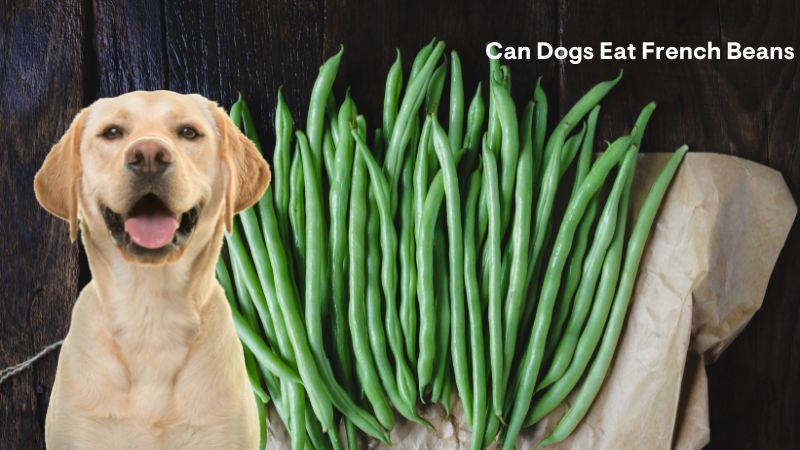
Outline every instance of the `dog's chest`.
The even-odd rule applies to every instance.
[[[86,384],[87,389],[101,394],[93,403],[91,409],[100,408],[99,415],[135,423],[155,430],[211,420],[220,407],[212,405],[225,394],[226,386],[213,380],[220,380],[219,372],[226,369],[210,362],[208,348],[214,337],[202,326],[199,316],[168,307],[157,309],[150,307],[144,302],[130,302],[136,306],[126,313],[126,321],[115,328],[101,327],[98,340],[106,343],[94,359],[97,383]]]

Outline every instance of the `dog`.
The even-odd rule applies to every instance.
[[[76,240],[79,228],[93,278],[81,292],[73,309],[70,327],[59,356],[57,371],[46,417],[45,440],[49,449],[257,449],[259,428],[255,398],[248,382],[242,348],[234,329],[230,307],[214,274],[225,229],[230,232],[234,215],[256,203],[270,183],[270,168],[253,143],[239,131],[221,107],[198,94],[184,95],[168,91],[136,92],[99,100],[79,112],[61,139],[52,148],[34,179],[35,195],[45,210],[68,222],[70,239]]]

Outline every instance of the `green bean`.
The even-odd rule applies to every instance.
[[[432,75],[426,91],[424,111],[427,114],[437,114],[443,90],[446,72],[447,70],[447,63],[446,58],[441,65],[439,65]]]
[[[242,212],[239,216],[242,223],[256,270],[264,292],[264,297],[255,297],[253,302],[265,328],[272,326],[276,331],[277,340],[281,355],[291,364],[297,364],[286,330],[286,326],[277,303],[272,266],[259,226],[257,217],[253,208]],[[289,383],[282,380],[286,387],[285,392],[289,402],[289,427],[293,434],[292,447],[298,450],[304,449],[306,442],[305,423],[305,393],[301,384],[297,383]],[[243,112],[243,131],[261,150],[254,126],[246,104],[242,100]],[[270,188],[259,200],[258,209],[263,212],[265,208],[271,208],[272,190]],[[234,238],[231,242],[239,245],[231,248],[240,248],[241,242]]]
[[[293,244],[292,248],[293,254],[292,260],[295,262],[297,273],[292,274],[299,280],[305,279],[305,256],[306,250],[305,227],[305,211],[304,176],[302,163],[299,150],[297,148],[299,144],[295,143],[295,149],[290,170],[290,185],[289,218]],[[300,286],[300,294],[303,295],[302,283],[298,283]]]
[[[241,341],[252,353],[254,357],[272,373],[288,381],[299,381],[298,372],[293,369],[281,358],[274,353],[267,347],[254,329],[249,325],[244,317],[236,309],[231,309],[233,319],[234,327]]]
[[[475,450],[480,450],[485,430],[486,414],[486,374],[484,348],[483,323],[477,275],[476,225],[478,196],[480,191],[481,177],[480,171],[476,170],[469,178],[468,192],[465,204],[464,229],[464,258],[465,290],[470,331],[469,332],[472,376],[473,407],[471,416],[466,417],[473,434],[471,448]]]
[[[413,371],[416,364],[417,349],[416,351],[418,316],[416,298],[417,275],[415,262],[414,219],[414,197],[413,193],[401,196],[401,203],[400,226],[401,230],[400,245],[400,321],[403,334],[406,353]],[[402,179],[405,186],[411,186],[413,191],[414,152],[409,152],[403,167]]]
[[[461,147],[474,151],[477,150],[480,144],[481,135],[485,117],[485,107],[481,92],[481,83],[479,82],[477,86],[476,91],[471,101],[468,109],[467,118],[466,132],[463,143]]]
[[[444,50],[444,42],[439,42],[433,48],[424,65],[420,68],[419,73],[413,75],[410,79],[398,113],[394,128],[390,137],[384,164],[387,169],[387,175],[392,194],[392,204],[394,209],[398,181],[400,176],[402,151],[406,148],[410,136],[409,132],[411,119],[419,108],[425,96],[428,82],[435,67]]]
[[[397,251],[397,238],[391,213],[389,199],[389,187],[380,167],[371,155],[362,138],[353,132],[356,141],[358,150],[365,160],[370,176],[372,191],[377,202],[380,219],[380,235],[382,251],[382,257],[381,278],[385,301],[385,323],[389,346],[394,356],[394,362],[397,372],[399,393],[410,406],[416,404],[416,383],[406,360],[402,330],[397,315],[396,295],[397,291],[397,273],[395,264]]]
[[[249,300],[252,298],[263,298],[264,294],[261,286],[254,275],[253,263],[249,256],[245,253],[244,247],[241,243],[237,221],[233,221],[232,234],[226,236],[229,252],[234,243],[233,241],[238,240],[239,244],[237,248],[242,250],[235,253],[231,252],[230,258],[232,271],[237,295],[233,298],[237,302],[231,306],[239,309],[250,324],[255,327],[259,319],[256,312],[254,304]],[[246,277],[243,265],[247,265],[253,277]],[[268,323],[262,323],[262,327],[267,331],[273,331]],[[277,343],[274,339],[270,342]],[[274,337],[273,334],[268,337]]]
[[[337,126],[338,122],[338,109],[337,104],[334,93],[330,92],[327,98],[326,105],[326,110],[325,110],[327,122],[327,126],[331,131],[334,146],[338,145],[338,141],[339,135]]]
[[[533,145],[533,162],[531,176],[533,178],[532,193],[532,205],[537,205],[539,194],[541,187],[541,175],[543,163],[544,143],[547,132],[547,117],[548,111],[547,98],[546,94],[541,86],[541,77],[538,77],[534,93],[534,122],[532,135]]]
[[[446,373],[444,379],[443,386],[439,402],[442,406],[444,410],[446,418],[451,415],[452,380],[451,371],[452,367],[448,365],[445,365],[446,369]]]
[[[466,345],[466,317],[464,299],[463,235],[460,192],[458,182],[458,176],[452,150],[450,148],[448,136],[433,115],[433,136],[434,146],[441,168],[445,190],[446,209],[449,250],[450,284],[452,364],[457,388],[463,404],[467,417],[471,416],[472,400],[471,386],[469,384],[469,366]]]
[[[593,87],[580,99],[573,106],[562,118],[558,126],[565,125],[569,126],[566,132],[568,134],[574,126],[578,124],[585,115],[598,104],[619,81],[624,73],[621,69],[619,75],[614,79],[598,83]],[[551,136],[547,143],[544,153],[545,161],[555,149],[559,139],[554,140],[554,136]]]
[[[306,150],[306,137],[300,130],[296,134],[302,158],[305,184],[305,198],[306,234],[307,252],[305,260],[305,324],[308,334],[308,341],[318,365],[328,364],[325,351],[322,321],[324,309],[324,304],[322,292],[323,279],[323,269],[326,245],[326,239],[321,231],[325,229],[319,180],[314,175],[313,157]]]
[[[350,131],[355,125],[356,109],[348,92],[338,114],[339,142],[336,151],[336,155],[329,197],[330,227],[330,281],[332,297],[332,325],[334,350],[337,373],[341,374],[345,386],[352,391],[353,380],[351,348],[347,322],[347,312],[345,288],[347,241],[346,229],[347,213],[347,204],[350,193],[350,185],[353,165],[354,143]]]
[[[381,129],[376,129],[374,134],[373,143],[373,154],[376,160],[377,161],[382,164],[385,151],[385,140]],[[362,133],[362,134],[366,135],[366,132]]]
[[[431,392],[431,401],[442,403],[443,408],[442,396],[445,386],[446,371],[451,352],[450,347],[450,335],[451,319],[450,296],[448,292],[450,283],[448,268],[447,243],[447,237],[442,227],[437,226],[434,232],[435,236],[434,241],[433,255],[434,267],[440,270],[441,275],[437,277],[434,289],[434,294],[436,301],[436,317],[437,321],[436,336],[436,356],[433,382]]]
[[[436,355],[436,307],[434,291],[434,276],[433,249],[435,229],[442,201],[444,197],[444,187],[443,176],[441,169],[433,178],[427,192],[422,215],[417,232],[416,258],[418,279],[417,286],[417,295],[420,309],[419,322],[419,354],[417,362],[417,369],[420,398],[433,379],[434,369],[434,359]],[[455,156],[456,165],[464,153],[460,150]]]
[[[502,79],[502,74],[499,61],[490,59],[489,64],[489,101],[488,124],[487,132],[489,148],[497,155],[500,149],[501,134],[500,127],[501,125],[497,110],[497,100],[492,93],[495,84],[499,83],[497,76]]]
[[[547,121],[548,107],[546,94],[541,86],[541,77],[539,77],[534,92],[535,113],[533,139],[534,151],[534,174],[538,176],[538,170],[541,166],[542,159],[544,154],[544,143],[546,136]]]
[[[321,341],[321,319],[319,315],[319,298],[322,288],[321,278],[322,273],[321,266],[324,262],[324,233],[319,233],[324,227],[321,196],[319,192],[319,184],[311,171],[313,162],[305,135],[298,131],[297,135],[305,172],[310,174],[306,179],[306,209],[307,213],[306,230],[309,245],[306,261],[306,320],[308,327],[304,326],[298,310],[290,303],[290,308],[284,308],[284,314],[298,315],[290,320],[295,326],[289,327],[290,331],[297,334],[296,327],[305,333],[309,340],[301,342],[301,351],[295,350],[296,355],[305,351],[304,358],[311,356],[316,363],[315,374],[322,379],[331,399],[339,410],[362,430],[379,439],[388,440],[376,419],[357,406],[336,382],[331,367],[324,353],[324,346],[316,347]],[[275,238],[269,233],[265,233],[269,240]],[[326,423],[322,421],[323,429],[327,430]],[[309,391],[308,383],[304,383]],[[317,367],[321,373],[316,373]],[[285,262],[286,258],[279,258]],[[272,267],[278,267],[277,263]],[[287,295],[293,295],[290,291]],[[302,343],[308,344],[302,347]],[[298,366],[300,360],[298,355]]]
[[[308,438],[307,444],[313,449],[324,449],[328,448],[320,425],[313,414],[307,403],[305,418],[305,427]]]
[[[450,93],[449,97],[450,101],[448,131],[448,135],[451,149],[456,150],[461,148],[462,144],[464,109],[464,91],[461,64],[460,59],[456,51],[451,51],[451,64]]]
[[[252,263],[247,255],[246,251],[239,235],[234,228],[234,233],[228,236],[229,249],[233,263],[239,266],[243,274],[242,278],[247,286],[251,297],[263,299],[265,297],[262,286],[259,282],[258,277]],[[267,365],[272,364],[263,358],[269,358],[269,355],[265,355],[260,348],[263,344],[263,340],[258,347],[253,341],[256,337],[252,325],[246,325],[249,327],[243,328],[246,323],[237,327],[237,331],[243,343],[245,343],[253,354],[262,364]],[[263,310],[259,310],[259,315],[265,329],[271,328],[269,314]],[[286,365],[290,367],[294,365],[294,360],[287,359]],[[241,316],[243,321],[247,322],[246,316]],[[245,336],[240,333],[252,333]],[[236,274],[236,268],[234,268],[234,274]],[[287,357],[284,354],[282,360]],[[279,374],[272,369],[273,373]]]
[[[305,403],[302,387],[301,385],[282,380],[281,382],[293,388],[287,389],[287,396],[292,404],[296,405],[297,401]],[[245,360],[248,370],[248,376],[250,376],[253,382],[253,376],[257,377],[257,373],[252,372],[257,369],[253,366],[252,354],[247,351],[247,347],[245,347]],[[281,356],[294,366],[295,360],[290,348],[288,348],[286,343],[281,342],[282,345],[278,345],[281,349]],[[297,438],[292,440],[292,444],[294,448],[303,448],[305,441],[305,433],[301,431]],[[259,308],[259,314],[265,327],[273,328],[271,317],[265,317],[265,313]],[[239,244],[230,248],[237,248],[238,251],[243,251],[241,240],[240,241],[237,237],[232,244]],[[296,411],[292,410],[291,414],[299,413],[300,414],[305,414],[304,408]],[[238,260],[240,258],[234,258],[234,265],[241,266],[242,262]],[[242,291],[239,295],[243,299],[249,295],[246,291]],[[259,393],[260,386],[260,382],[258,385],[254,385],[254,390]],[[243,270],[239,267],[234,269],[234,274]],[[249,210],[244,212],[247,216],[252,213],[252,210]],[[274,289],[273,287],[271,295],[274,299]],[[291,419],[291,417],[285,416],[285,412],[283,416],[287,419]],[[271,375],[266,372],[265,377],[269,377]],[[279,326],[283,327],[283,322],[281,321]],[[263,274],[259,273],[259,277],[263,277]],[[252,360],[248,361],[248,355]],[[259,239],[259,237],[254,237],[254,239]],[[257,242],[263,242],[261,239]],[[255,379],[256,383],[258,381],[256,377]],[[271,271],[271,267],[267,268]],[[224,271],[224,264],[222,268]],[[288,424],[291,422],[285,422]]]
[[[414,219],[415,239],[419,241],[419,228],[423,221],[424,206],[428,189],[428,165],[427,163],[430,140],[431,124],[432,120],[431,116],[426,116],[419,141],[417,154],[415,160],[414,178],[413,182],[414,208]]]
[[[366,287],[367,325],[369,333],[370,344],[380,379],[389,400],[401,415],[411,420],[419,421],[414,405],[407,404],[405,399],[400,396],[392,365],[386,351],[386,339],[382,315],[380,292],[380,271],[381,259],[379,247],[380,221],[377,204],[374,199],[374,195],[370,195],[367,225],[367,278]],[[355,154],[359,164],[363,164],[363,157],[360,152]]]
[[[502,416],[504,388],[502,381],[504,377],[504,361],[502,327],[502,308],[500,270],[501,263],[500,248],[502,237],[500,233],[500,199],[497,165],[493,154],[487,147],[488,142],[484,141],[483,159],[484,175],[484,182],[488,215],[488,229],[487,246],[489,250],[488,295],[489,350],[492,385],[492,408],[495,415]]]
[[[412,80],[421,72],[436,43],[436,38],[433,38],[428,44],[419,50],[414,59],[410,70],[409,81],[409,86]],[[407,88],[408,92],[408,85]]]
[[[330,277],[332,312],[332,329],[334,349],[335,372],[340,375],[343,384],[352,395],[355,391],[351,350],[345,289],[347,238],[345,227],[346,223],[347,203],[349,197],[354,153],[354,143],[349,131],[356,126],[356,107],[351,99],[348,91],[337,115],[338,121],[337,125],[339,137],[333,164],[333,177],[330,185],[329,202],[330,224]],[[350,420],[346,420],[345,425],[346,435],[351,447],[355,444],[355,431]]]
[[[269,402],[269,396],[262,386],[261,380],[258,374],[256,362],[252,353],[248,348],[243,346],[244,357],[249,381],[257,398],[264,403]],[[231,308],[235,308],[236,296],[233,290],[229,274],[221,257],[217,260],[216,269],[216,273]],[[247,295],[243,289],[242,294]]]
[[[354,164],[351,188],[348,229],[349,263],[349,323],[352,335],[353,351],[357,366],[357,372],[367,398],[383,428],[390,429],[394,426],[394,416],[378,378],[377,371],[370,347],[365,309],[366,281],[366,246],[365,237],[366,233],[367,187],[367,170],[362,159],[356,155]]]
[[[544,359],[549,360],[563,335],[565,322],[571,311],[575,292],[581,279],[581,264],[583,263],[589,238],[588,236],[596,218],[599,205],[599,195],[595,195],[591,200],[577,229],[574,244],[570,254],[564,279],[554,309],[553,316],[545,347],[545,354]],[[545,382],[544,378],[537,387],[537,391],[543,387]],[[553,360],[551,365],[549,370],[553,368]]]
[[[327,103],[327,99],[330,94],[339,66],[344,49],[343,45],[338,52],[324,63],[320,67],[318,75],[312,88],[306,123],[306,128],[309,144],[313,158],[316,177],[321,179],[322,151],[322,142],[324,126],[324,116]]]
[[[510,91],[498,82],[491,84],[491,95],[496,103],[496,109],[501,131],[500,166],[501,200],[501,225],[500,232],[502,237],[511,217],[511,206],[514,195],[515,178],[519,153],[519,139],[518,122],[515,105],[510,95]]]
[[[289,384],[290,393],[289,418],[288,428],[291,434],[291,445],[293,450],[303,450],[306,444],[305,419],[305,394],[300,384]]]
[[[572,163],[580,148],[586,133],[587,126],[585,121],[580,131],[568,138],[565,142],[561,161],[559,178],[562,178]]]
[[[434,229],[444,191],[443,183],[432,183],[426,194],[421,215],[418,208],[417,213],[416,259],[418,272],[417,295],[420,309],[419,324],[419,353],[417,363],[417,375],[420,398],[433,377],[433,365],[436,347],[436,315],[433,284],[433,255]],[[421,139],[420,150],[416,166],[424,165],[427,174],[427,162],[419,159],[424,159],[426,143]],[[415,181],[419,188],[419,184],[421,170],[417,170]],[[434,197],[437,192],[439,197],[438,202]]]
[[[265,229],[264,235],[272,264],[277,299],[279,304],[279,310],[286,325],[286,329],[296,360],[298,368],[303,384],[308,392],[312,408],[319,419],[324,430],[332,429],[334,425],[330,396],[325,381],[318,371],[309,347],[305,329],[299,309],[297,297],[294,288],[285,253],[278,232],[277,221],[271,203],[271,196],[266,196],[266,207],[262,209],[262,217]]]
[[[569,260],[565,283],[561,291],[554,310],[553,319],[545,350],[545,359],[549,357],[560,339],[564,324],[571,307],[573,298],[581,278],[581,270],[588,241],[588,236],[597,212],[599,197],[595,196],[590,203],[576,233],[575,244]],[[591,165],[592,153],[594,138],[599,111],[599,104],[590,112],[585,136],[583,137],[578,161],[572,195],[576,192],[589,170]]]
[[[403,79],[401,54],[398,48],[396,51],[396,58],[389,71],[386,79],[384,99],[383,103],[382,128],[385,135],[390,138],[397,115],[399,98],[402,89]]]
[[[553,431],[551,435],[539,443],[539,446],[549,445],[561,441],[572,432],[585,415],[598,393],[610,365],[622,328],[644,248],[654,220],[667,189],[687,150],[687,146],[681,146],[673,155],[654,183],[640,210],[629,241],[618,287],[600,347],[582,386],[578,392],[571,407]]]
[[[520,367],[519,376],[523,379],[519,387],[519,394],[515,400],[507,431],[507,439],[504,445],[507,449],[513,446],[529,408],[542,360],[545,343],[551,319],[553,304],[560,286],[561,274],[571,247],[576,228],[589,202],[603,183],[609,172],[624,154],[628,147],[631,138],[626,136],[615,141],[593,166],[575,197],[570,200],[556,238],[548,265],[537,306],[531,336],[525,352],[525,364]],[[556,150],[552,157],[557,163],[560,158],[560,151]]]
[[[526,285],[530,286],[540,265],[539,261],[548,234],[550,229],[549,224],[560,176],[562,148],[567,135],[572,129],[616,84],[622,76],[622,71],[616,79],[599,83],[587,92],[568,112],[562,119],[549,139],[544,150],[545,168],[537,202],[531,253],[528,268],[528,273]]]
[[[269,397],[262,385],[258,371],[258,367],[255,359],[252,353],[245,347],[243,347],[243,351],[247,376],[256,398],[261,402],[266,403],[269,401]]]
[[[241,104],[241,126],[236,122],[237,117],[231,115],[231,118],[242,130],[253,142],[261,153],[263,156],[263,149],[259,138],[254,127],[254,123],[248,106],[242,99]]]
[[[322,153],[326,177],[329,181],[333,181],[334,175],[335,145],[332,136],[331,128],[325,127],[322,144]]]
[[[262,401],[260,397],[257,394],[255,397],[258,419],[259,425],[259,448],[265,448],[267,444],[266,409],[266,402]]]
[[[516,347],[516,341],[525,289],[525,280],[527,272],[528,254],[532,208],[531,200],[533,180],[531,174],[533,162],[533,138],[532,133],[534,105],[531,101],[525,108],[522,121],[522,149],[517,167],[514,212],[514,222],[510,242],[511,249],[510,254],[511,264],[509,272],[509,282],[504,312],[503,365],[503,385],[507,382]]]
[[[296,361],[286,330],[286,326],[280,312],[280,307],[277,303],[271,264],[253,208],[240,213],[240,217],[257,273],[265,295],[260,298],[254,298],[253,302],[263,323],[267,323],[271,321],[276,333],[278,345],[282,357],[291,364],[295,365]],[[286,383],[286,396],[289,402],[289,425],[293,437],[291,446],[295,449],[302,449],[305,445],[304,419],[305,413],[305,396],[302,385],[298,383]],[[272,195],[272,191],[268,190],[264,196],[259,200],[259,208],[270,206],[265,204]],[[234,239],[230,243],[241,245],[241,241]],[[235,245],[230,248],[244,250]]]
[[[582,286],[575,299],[575,305],[570,316],[570,320],[563,337],[555,339],[558,343],[558,351],[551,364],[548,374],[541,382],[539,390],[559,378],[567,367],[573,356],[579,333],[582,328],[588,312],[594,290],[594,286],[601,261],[594,261],[594,266],[588,266],[584,272],[589,279],[586,286]],[[631,144],[638,147],[641,140],[648,121],[655,107],[655,103],[650,103],[642,111],[637,120],[631,135]],[[612,227],[605,239],[595,236],[595,242],[602,247],[595,251],[597,255],[589,255],[595,258],[602,258],[610,239],[614,232]],[[613,209],[617,208],[613,203],[608,207],[613,208],[610,216],[607,220],[613,219]],[[621,195],[617,192],[616,196]],[[610,195],[609,200],[613,199]]]
[[[608,198],[595,234],[595,241],[585,264],[587,272],[575,303],[577,308],[591,307],[591,315],[582,336],[583,320],[575,320],[576,313],[572,316],[564,337],[565,342],[573,341],[572,345],[560,345],[548,372],[539,385],[543,387],[551,386],[529,412],[526,422],[538,421],[561,403],[576,385],[590,359],[603,328],[615,293],[624,243],[630,183],[633,177],[637,152],[633,145],[624,160]],[[580,336],[580,347],[573,357],[572,349],[578,340]],[[570,367],[559,370],[563,360]],[[600,274],[599,287],[596,281]]]
[[[215,266],[215,274],[219,283],[222,287],[226,298],[231,308],[236,308],[237,299],[236,298],[237,294],[232,285],[231,279],[224,261],[225,249],[223,248],[221,255],[218,259]]]
[[[290,166],[291,162],[290,147],[293,128],[293,122],[291,113],[284,99],[281,86],[278,90],[275,117],[275,144],[273,154],[273,177],[272,184],[274,191],[276,214],[283,228],[284,239],[289,239],[287,226],[290,194]]]

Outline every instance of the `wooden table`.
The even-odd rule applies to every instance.
[[[628,130],[641,106],[653,99],[659,104],[643,143],[643,151],[669,151],[686,142],[694,149],[735,154],[781,170],[796,198],[800,198],[800,54],[800,4],[793,0],[759,1],[618,1],[609,7],[594,1],[510,1],[501,6],[472,0],[455,7],[439,0],[401,2],[340,0],[298,2],[253,0],[193,2],[176,0],[62,1],[5,0],[0,7],[0,169],[3,187],[0,199],[0,286],[0,367],[15,363],[65,335],[74,298],[90,276],[79,246],[68,242],[66,224],[46,214],[35,202],[31,181],[42,160],[79,108],[99,98],[139,89],[168,89],[181,92],[198,92],[229,107],[240,91],[247,95],[263,138],[269,142],[276,89],[282,84],[296,118],[300,118],[319,64],[344,44],[346,52],[336,87],[340,93],[348,84],[368,120],[377,121],[385,74],[399,46],[407,67],[412,54],[433,36],[443,39],[461,55],[468,92],[487,74],[484,44],[495,40],[507,45],[599,45],[600,40],[622,44],[652,41],[667,45],[700,45],[705,43],[794,46],[796,57],[790,61],[591,61],[576,65],[553,60],[511,62],[515,98],[530,99],[536,77],[542,75],[554,111],[561,115],[588,87],[625,69],[623,81],[604,102],[598,141]],[[712,448],[800,448],[800,239],[796,224],[776,266],[763,307],[745,331],[710,370]],[[56,363],[55,352],[0,387],[0,449],[42,448],[44,419]]]

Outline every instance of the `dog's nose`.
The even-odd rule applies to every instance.
[[[163,173],[172,163],[172,156],[169,150],[159,140],[143,140],[136,143],[126,151],[125,158],[126,166],[131,170],[136,173],[155,175]]]

